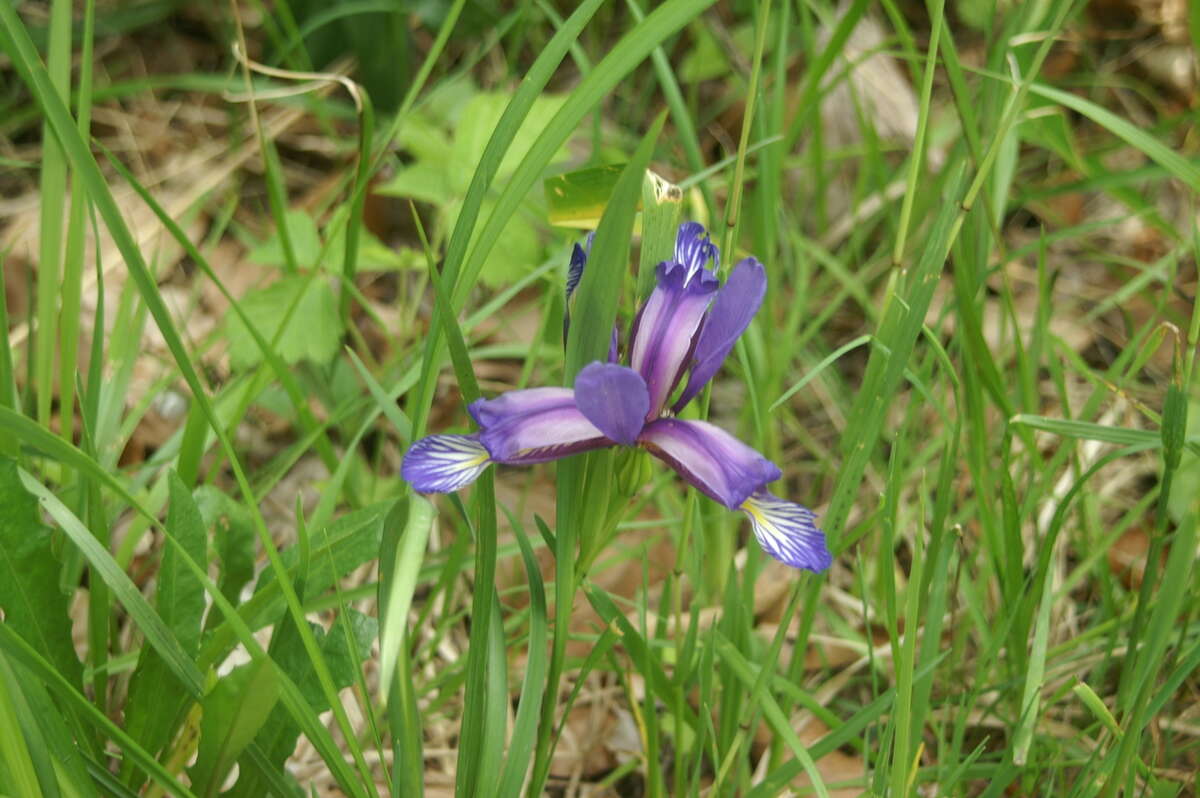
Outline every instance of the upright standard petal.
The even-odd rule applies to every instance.
[[[718,427],[703,421],[663,418],[648,424],[639,437],[639,443],[671,466],[686,480],[711,498],[730,509],[737,509],[754,493],[782,475],[776,466],[753,449]]]
[[[711,240],[703,225],[696,222],[686,222],[681,224],[678,230],[675,251],[675,260],[686,268],[689,278],[705,268],[709,260],[713,260],[713,271],[719,267],[719,249]]]
[[[673,406],[676,413],[690,401],[717,372],[740,336],[748,326],[761,305],[766,289],[766,276],[762,263],[750,256],[738,263],[718,292],[703,322],[693,355],[691,372],[685,389]]]
[[[580,370],[575,383],[575,401],[582,414],[607,437],[620,444],[630,446],[634,444],[644,425],[649,406],[649,396],[645,382],[638,373],[629,368],[611,363],[594,362]]]
[[[491,461],[488,450],[480,443],[477,435],[462,435],[444,434],[425,437],[413,444],[403,458],[400,475],[420,493],[444,493],[456,491],[474,482]]]
[[[755,493],[742,504],[741,508],[751,520],[755,536],[764,551],[784,564],[817,572],[825,570],[832,564],[832,557],[827,547],[824,534],[815,524],[815,514],[806,508],[779,498],[763,490]]]
[[[582,414],[576,405],[574,391],[567,388],[546,387],[508,392],[492,400],[477,400],[467,408],[480,426],[479,440],[490,454],[492,461],[507,464],[531,464],[557,459],[578,452],[610,445],[611,441]]]
[[[689,277],[686,267],[680,264],[663,262],[657,268],[658,283],[640,310],[634,324],[630,352],[631,366],[643,377],[649,389],[650,405],[647,421],[657,417],[677,384],[692,350],[695,336],[719,282],[711,272],[702,268],[694,277]]]

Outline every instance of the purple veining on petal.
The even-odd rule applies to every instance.
[[[479,440],[486,448],[494,462],[509,464],[529,464],[553,460],[578,452],[613,444],[577,409],[573,390],[566,388],[546,387],[508,392],[490,400],[477,400],[467,408],[480,426]]]
[[[753,493],[782,475],[776,466],[753,449],[718,427],[703,421],[662,418],[647,424],[637,441],[652,453],[669,464],[686,480],[711,498],[731,509],[737,509]]]
[[[566,298],[563,317],[563,345],[566,346],[568,337],[573,293],[577,288],[582,277],[594,239],[594,232],[589,232],[582,247],[579,243],[574,244],[570,260],[566,282]]]
[[[761,305],[766,289],[765,269],[757,259],[750,257],[739,262],[718,292],[704,320],[693,354],[691,371],[686,387],[672,408],[676,413],[691,400],[717,372],[740,336],[748,326]]]
[[[675,249],[675,261],[685,267],[690,277],[706,267],[709,260],[713,261],[713,271],[719,267],[719,249],[710,239],[703,225],[696,222],[686,222],[679,225]]]
[[[592,424],[612,440],[624,445],[633,445],[644,425],[649,406],[649,397],[646,384],[640,375],[630,368],[610,363],[593,362],[580,370],[575,383],[575,400],[579,410]]]
[[[566,285],[566,296],[569,301],[582,277],[594,239],[595,232],[589,232],[582,247],[579,243],[574,244],[568,271]]]
[[[789,566],[820,572],[826,570],[832,563],[832,556],[828,549],[824,533],[816,526],[814,513],[806,508],[779,498],[764,490],[752,494],[740,507],[751,520],[756,538],[763,549],[771,556]]]
[[[650,397],[649,420],[657,417],[679,380],[691,353],[696,333],[719,283],[709,271],[703,269],[692,280],[682,264],[663,262],[657,268],[658,283],[638,313],[631,338],[630,363],[646,382]]]
[[[480,443],[477,435],[458,435],[447,434],[428,436],[417,441],[409,449],[402,460],[401,474],[419,493],[445,493],[455,491],[473,482],[491,462],[488,450]]]

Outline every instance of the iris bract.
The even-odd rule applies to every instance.
[[[641,447],[669,465],[698,490],[726,507],[747,513],[762,549],[785,564],[814,571],[828,569],[832,559],[812,511],[768,493],[765,486],[782,476],[776,465],[726,431],[705,421],[679,419],[676,415],[717,372],[760,306],[767,286],[763,265],[751,257],[738,262],[722,285],[718,278],[719,252],[699,223],[687,222],[679,227],[674,259],[657,265],[657,284],[636,315],[627,352],[628,365],[621,364],[615,335],[608,362],[593,362],[579,372],[573,388],[548,387],[511,391],[494,398],[475,401],[467,408],[480,429],[472,435],[434,434],[414,443],[404,457],[401,475],[421,493],[452,492],[472,483],[490,463],[517,465],[545,462],[581,452],[615,445]],[[587,251],[576,244],[568,277],[568,301],[586,265]]]

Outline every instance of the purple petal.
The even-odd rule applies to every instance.
[[[672,407],[676,413],[695,396],[720,368],[739,337],[748,326],[762,303],[766,288],[765,270],[760,262],[751,257],[739,262],[718,292],[706,317],[696,344],[691,371],[686,388]]]
[[[594,232],[589,232],[583,247],[578,242],[574,245],[569,265],[566,283],[566,300],[563,318],[563,343],[566,347],[570,323],[571,302],[572,296],[582,277],[594,238]]]
[[[818,572],[828,569],[832,563],[832,557],[827,547],[824,533],[815,524],[815,514],[806,508],[779,498],[763,490],[753,494],[740,507],[752,521],[754,533],[763,550],[786,565]]]
[[[675,261],[685,267],[689,276],[693,275],[706,267],[709,260],[713,260],[713,271],[720,266],[719,247],[712,243],[703,225],[696,222],[686,222],[681,224],[678,230],[675,251]]]
[[[594,238],[594,232],[589,232],[583,246],[578,243],[574,244],[569,266],[566,284],[566,296],[569,301],[582,277]]]
[[[649,420],[657,417],[677,384],[691,353],[695,335],[718,285],[716,278],[706,270],[702,270],[692,280],[683,265],[663,262],[657,268],[658,283],[640,310],[634,324],[630,349],[631,366],[645,379],[650,397]]]
[[[491,462],[488,451],[479,441],[477,435],[433,435],[421,439],[412,445],[403,458],[401,470],[402,477],[421,493],[445,493],[455,491],[473,482]]]
[[[644,425],[649,406],[649,397],[646,384],[638,373],[629,368],[609,363],[593,362],[581,370],[575,381],[575,398],[578,408],[587,419],[610,439],[624,445],[633,445]]]
[[[549,461],[579,452],[613,444],[577,408],[573,390],[566,388],[547,387],[507,392],[492,400],[477,400],[467,408],[480,426],[479,440],[490,454],[492,461],[507,464],[529,464]]]
[[[731,509],[737,509],[755,492],[782,474],[776,466],[757,452],[720,428],[703,421],[663,418],[648,424],[639,437],[639,443],[670,465],[686,480],[711,498]]]

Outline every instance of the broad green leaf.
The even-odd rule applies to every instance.
[[[35,651],[6,624],[0,624],[0,649],[15,662],[23,666],[54,695],[60,706],[72,707],[78,717],[104,735],[118,747],[126,758],[132,759],[142,768],[149,772],[156,783],[164,788],[167,795],[189,798],[193,794],[110,719],[93,704],[90,699],[81,693],[79,687],[68,682],[63,675]],[[2,763],[0,763],[0,784],[5,783]],[[0,733],[0,743],[8,739]],[[5,714],[0,711],[0,722]]]
[[[40,772],[51,777],[42,779],[46,795],[83,796],[98,796],[95,784],[87,769],[70,723],[71,713],[64,714],[51,696],[45,685],[20,663],[11,659],[5,664],[5,656],[0,653],[0,672],[8,670],[19,682],[20,695],[14,698],[23,705],[18,711],[17,720],[26,730],[24,737],[31,745],[31,755]],[[8,731],[0,727],[0,737]],[[0,772],[0,784],[6,783]],[[52,783],[56,773],[58,784]]]
[[[174,471],[168,477],[169,505],[166,528],[178,545],[166,544],[157,577],[155,608],[166,625],[174,634],[186,655],[194,658],[199,647],[205,604],[204,587],[182,560],[180,547],[199,565],[207,561],[207,535],[201,514],[188,490]],[[166,744],[189,699],[162,658],[153,648],[143,647],[131,681],[126,713],[126,729],[147,751],[156,752]]]
[[[482,157],[488,142],[511,98],[507,93],[485,92],[476,95],[465,107],[454,128],[454,141],[450,167],[455,193],[461,196],[465,194],[475,169]],[[536,98],[499,165],[498,176],[510,174],[519,164],[536,140],[539,134],[563,105],[565,97],[543,94]],[[566,153],[564,148],[555,153],[550,162],[561,159]]]
[[[454,108],[460,108],[467,102],[474,89],[468,82],[461,82],[450,86],[461,92],[450,98],[446,104],[433,103],[430,107],[431,114],[410,114],[401,128],[397,140],[398,145],[410,154],[415,161],[445,168],[452,155],[452,142],[446,133],[446,125],[439,120],[448,120]],[[431,99],[445,95],[446,89],[433,92]]]
[[[55,786],[52,772],[47,774],[45,768],[45,745],[36,726],[31,726],[31,712],[22,692],[21,684],[5,657],[0,654],[0,790],[14,789],[18,794],[32,798],[41,798],[45,793],[42,788],[44,784],[50,790]],[[0,792],[0,795],[7,796],[7,792]]]
[[[68,597],[59,590],[59,562],[53,552],[51,531],[40,520],[37,500],[21,485],[15,462],[0,456],[0,607],[6,624],[24,639],[40,654],[55,665],[74,684],[80,684],[81,669],[72,641],[72,626],[68,611]]]
[[[297,260],[297,265],[303,268],[314,268],[321,251],[321,243],[316,224],[310,215],[300,210],[287,210],[286,221],[290,243]],[[266,240],[251,250],[247,256],[248,260],[264,265],[285,267],[287,262],[278,230],[273,230]]]
[[[365,225],[359,224],[358,229],[359,233],[356,269],[358,272],[367,271],[384,271],[400,269],[421,269],[424,264],[418,253],[407,247],[396,248],[385,246]],[[343,271],[345,255],[345,238],[347,226],[343,221],[348,212],[348,206],[343,205],[333,215],[326,227],[329,239],[326,249],[325,265],[327,270],[339,273]]]
[[[549,177],[543,183],[548,219],[552,225],[584,229],[595,229],[612,193],[624,165],[617,164],[589,168]],[[657,207],[670,209],[667,216],[673,224],[682,200],[682,190],[651,170],[647,170],[647,192],[651,191]],[[643,209],[646,196],[646,191],[636,204],[639,211]],[[672,233],[671,242],[673,247],[674,238]]]
[[[518,215],[513,217],[501,232],[497,245],[481,274],[481,281],[486,285],[496,288],[513,283],[525,276],[541,262],[542,249],[534,226],[529,220]],[[490,213],[493,207],[490,202],[484,202],[482,213]],[[454,208],[455,217],[461,207],[461,203],[455,203]]]
[[[445,166],[427,161],[420,161],[400,168],[393,177],[380,184],[374,191],[382,195],[405,197],[439,206],[452,200],[455,195]]]
[[[295,301],[299,303],[277,345],[276,351],[286,363],[291,364],[306,360],[319,364],[328,363],[339,349],[343,330],[335,299],[327,281],[306,275],[296,275],[282,278],[263,289],[248,294],[242,301],[242,308],[249,317],[254,319],[260,333],[268,340],[274,340],[289,309]],[[230,316],[227,321],[230,360],[236,370],[251,369],[262,361],[262,353],[244,324],[236,316]]]
[[[680,62],[678,69],[678,78],[682,83],[691,84],[729,75],[732,68],[728,60],[729,54],[725,48],[720,45],[707,25],[700,21],[691,26],[695,44]],[[754,30],[748,29],[752,39]],[[747,47],[743,52],[750,51]]]
[[[329,589],[334,581],[360,565],[378,556],[384,515],[394,502],[388,502],[371,506],[345,515],[330,523],[328,527],[310,535],[313,545],[305,599]],[[253,596],[238,609],[250,629],[257,629],[278,619],[284,608],[280,587],[273,570],[264,570],[256,583]],[[200,662],[207,668],[224,658],[236,641],[236,635],[229,622],[219,625],[204,642]],[[281,558],[288,569],[293,568],[299,557],[293,546],[281,552]]]
[[[195,793],[200,796],[218,796],[225,777],[245,748],[259,732],[279,698],[279,684],[275,667],[270,660],[263,658],[238,668],[220,680],[204,699],[200,741],[195,764],[188,770]]]
[[[192,658],[184,650],[171,631],[108,550],[100,544],[83,524],[52,492],[22,469],[18,468],[17,473],[22,485],[37,498],[41,507],[59,526],[98,576],[106,583],[115,598],[126,610],[144,636],[146,644],[155,648],[168,664],[186,691],[196,698],[203,696],[204,678]]]
[[[586,229],[595,229],[614,190],[625,164],[614,164],[589,168],[549,177],[543,181],[548,220],[554,225]]]
[[[237,605],[241,590],[254,577],[255,563],[255,536],[249,512],[236,501],[212,485],[204,485],[197,489],[194,496],[206,529],[213,529],[212,539],[220,565],[218,584],[221,594]]]
[[[367,657],[377,633],[376,619],[345,607],[329,633],[315,623],[310,625],[338,689],[354,685],[357,676],[355,664]],[[299,636],[290,620],[285,620],[272,639],[269,654],[279,667],[295,681],[315,714],[326,711],[329,707]],[[276,706],[255,738],[255,742],[268,764],[282,773],[287,758],[294,752],[301,730],[283,706]],[[254,798],[266,794],[267,786],[256,770],[244,766],[235,788],[228,795],[232,798],[239,796]],[[352,652],[349,646],[351,642],[356,649]]]

